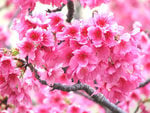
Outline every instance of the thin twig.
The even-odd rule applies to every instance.
[[[43,85],[48,85],[48,84],[45,80],[41,80],[39,75],[37,69],[35,69],[33,65],[30,63],[26,66],[28,66],[32,72],[34,72],[36,80],[37,78],[39,82]]]
[[[150,83],[150,79],[147,79],[145,82],[141,83],[140,83],[139,87],[136,88],[139,88],[143,87]]]
[[[62,4],[62,6],[57,8],[57,9],[52,10],[48,9],[47,12],[49,13],[61,11],[65,5],[66,4]]]
[[[141,104],[146,104],[144,103],[150,102],[150,101],[149,97],[148,99],[142,100],[139,101],[137,106],[134,112],[135,113],[137,113],[140,108]]]

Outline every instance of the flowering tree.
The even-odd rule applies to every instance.
[[[7,0],[3,7],[4,8],[13,5],[14,9],[19,9],[6,15],[10,18],[10,23],[11,29],[17,31],[19,38],[19,43],[17,43],[17,48],[12,48],[8,42],[10,33],[2,27],[0,29],[0,78],[0,113],[94,113],[98,112],[103,113],[116,113],[135,112],[150,113],[150,108],[146,107],[146,103],[150,102],[150,81],[149,77],[150,67],[150,47],[149,30],[148,32],[150,18],[147,14],[149,11],[148,0],[143,1],[137,0],[132,0],[123,1],[116,0],[112,1],[106,0],[23,0]],[[82,7],[89,7],[92,9],[105,3],[108,5],[110,10],[114,12],[114,15],[108,11],[93,11],[92,16],[88,19],[73,20],[74,10],[74,2],[80,2]],[[49,9],[41,13],[34,13],[34,10],[38,1],[42,4],[55,6],[57,9]],[[65,15],[60,11],[66,6],[68,11],[67,14],[66,19],[64,19]],[[93,108],[98,103],[98,107],[94,111]],[[143,12],[137,11],[144,8]]]

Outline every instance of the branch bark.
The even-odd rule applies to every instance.
[[[33,65],[30,63],[26,65],[29,67],[32,72],[34,72],[35,76],[36,79],[43,85],[48,85],[48,84],[45,80],[41,80],[39,75],[37,69],[35,69]]]
[[[72,18],[73,20],[74,10],[74,5],[72,0],[68,0],[67,6],[68,10],[67,17],[66,21],[69,23],[71,23]]]
[[[62,6],[57,8],[57,9],[52,10],[48,9],[47,12],[49,13],[61,11],[65,5],[66,4],[62,4]]]
[[[124,111],[114,104],[112,103],[107,99],[100,93],[96,94],[94,94],[95,90],[86,84],[79,83],[69,86],[71,85],[63,85],[59,83],[55,83],[49,87],[53,88],[51,89],[53,90],[57,89],[58,90],[70,92],[70,91],[74,91],[83,90],[90,96],[91,96],[91,97],[94,101],[95,102],[99,104],[100,105],[104,106],[108,108],[114,113],[125,113]]]
[[[140,83],[139,87],[136,88],[139,88],[143,87],[150,83],[150,79],[147,79],[145,82],[141,83]]]

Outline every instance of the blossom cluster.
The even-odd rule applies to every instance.
[[[6,54],[3,54],[1,51],[0,56],[0,69],[1,67],[0,74],[0,95],[4,97],[7,96],[9,97],[8,102],[8,104],[12,104],[18,106],[16,105],[27,104],[32,101],[31,100],[27,92],[28,92],[28,89],[24,88],[26,87],[25,82],[24,82],[20,80],[19,79],[19,78],[21,74],[20,70],[16,69],[16,64],[12,57]]]
[[[9,105],[12,105],[16,107],[15,109],[9,109],[9,106],[7,110],[8,111],[3,110],[2,113],[11,113],[13,110],[13,113],[34,113],[32,112],[38,113],[42,113],[46,112],[51,113],[57,112],[58,113],[62,113],[62,111],[66,111],[66,113],[90,113],[89,109],[88,111],[87,109],[88,107],[93,105],[93,103],[84,104],[84,106],[80,107],[81,102],[83,101],[79,101],[85,98],[83,98],[78,100],[74,100],[73,96],[72,98],[72,93],[69,93],[57,91],[49,92],[49,90],[47,90],[48,87],[43,86],[39,84],[37,83],[39,83],[34,77],[29,69],[28,68],[24,74],[25,75],[21,75],[20,69],[16,67],[17,62],[14,62],[11,57],[6,54],[2,54],[1,52],[0,57],[0,68],[2,69],[0,72],[0,93],[2,97],[8,97],[8,99],[6,103]],[[62,75],[59,79],[62,83],[62,81],[66,83],[66,81],[64,79],[64,75]],[[32,101],[33,101],[37,104],[34,108],[31,101],[32,96],[33,97],[34,94],[34,98]],[[81,98],[80,96],[77,98]],[[33,91],[32,93],[30,92]]]
[[[150,68],[149,69],[150,60],[149,62],[150,56],[149,50],[150,46],[150,41],[148,37],[148,33],[146,33],[143,31],[143,27],[142,27],[141,23],[137,22],[136,21],[133,25],[134,30],[132,32],[133,37],[135,38],[137,42],[137,46],[142,52],[142,56],[140,60],[140,64],[142,64],[142,73],[144,80],[149,79],[149,74]],[[131,92],[130,93],[126,99],[126,101],[123,101],[118,104],[119,108],[120,107],[129,113],[131,112],[130,109],[132,107],[139,106],[139,108],[142,112],[143,113],[149,113],[150,111],[149,109],[147,109],[145,104],[149,98],[150,94],[150,84],[147,84],[146,86],[139,88],[136,89]],[[137,106],[137,102],[139,102],[138,104]],[[137,109],[136,107],[135,109]]]
[[[139,64],[139,60],[141,55],[141,51],[138,47],[138,44],[133,34],[125,33],[124,34],[123,27],[118,25],[113,19],[113,15],[108,13],[95,14],[93,18],[85,21],[75,21],[71,24],[65,23],[60,13],[51,13],[49,14],[37,15],[22,17],[20,21],[14,23],[14,29],[19,33],[19,37],[21,41],[18,45],[20,53],[20,57],[24,58],[28,55],[30,63],[36,64],[37,67],[44,68],[44,72],[42,72],[47,74],[41,74],[41,78],[47,80],[49,84],[54,83],[57,79],[63,72],[62,68],[67,67],[67,73],[66,75],[68,79],[72,79],[76,82],[79,80],[84,83],[87,83],[93,86],[95,85],[93,81],[96,80],[98,89],[101,92],[112,101],[115,102],[124,98],[126,94],[136,88],[139,84],[142,79],[141,72],[141,67]]]
[[[145,1],[133,0],[135,1],[127,0],[125,5],[123,0],[122,1],[116,0],[109,4],[113,6],[109,9],[114,10],[114,14],[101,11],[101,13],[95,12],[93,13],[92,17],[87,20],[75,20],[68,24],[64,19],[62,13],[54,12],[45,12],[38,14],[31,13],[30,11],[34,10],[37,1],[46,4],[51,4],[52,6],[61,7],[62,4],[66,4],[69,0],[28,0],[24,1],[20,0],[7,0],[6,5],[9,6],[12,2],[15,3],[16,7],[20,6],[22,10],[29,11],[29,14],[24,13],[14,20],[12,28],[18,32],[20,42],[17,45],[17,49],[13,50],[4,49],[0,49],[0,107],[2,110],[2,99],[9,98],[5,104],[13,104],[16,108],[10,110],[8,105],[3,108],[9,108],[1,113],[9,113],[9,111],[15,113],[60,113],[64,112],[67,113],[91,113],[89,107],[93,106],[93,102],[84,102],[88,101],[70,92],[69,93],[60,91],[49,91],[53,83],[58,83],[70,85],[81,82],[87,84],[96,90],[96,93],[101,93],[112,102],[115,103],[121,102],[117,105],[129,113],[129,107],[136,106],[138,101],[139,109],[141,109],[143,113],[147,113],[149,112],[144,104],[149,99],[150,93],[150,84],[138,89],[139,83],[143,80],[149,78],[150,66],[150,48],[149,31],[145,32],[144,30],[149,27],[147,23],[150,19],[147,10],[149,7],[146,0]],[[92,8],[99,6],[100,4],[108,2],[110,0],[80,0],[81,5],[84,7],[88,6]],[[8,33],[3,32],[3,28],[0,28],[0,47],[4,47]],[[41,84],[39,79],[46,81],[49,86],[45,86]],[[140,20],[144,26],[137,22],[131,27],[134,20]],[[36,71],[33,71],[28,64],[32,64]],[[105,112],[100,106],[99,112]],[[124,15],[122,16],[115,16],[117,15]],[[130,29],[123,29],[127,27]],[[143,97],[141,99],[141,93]]]
[[[6,104],[3,108],[3,109],[1,107],[2,113],[12,113],[10,112],[17,113],[34,113],[32,112],[38,113],[42,113],[46,112],[51,113],[57,112],[58,113],[62,113],[63,110],[67,113],[72,113],[76,112],[81,113],[90,113],[89,109],[88,111],[87,109],[88,107],[93,105],[93,103],[88,103],[81,107],[80,106],[81,103],[84,98],[79,96],[78,98],[82,98],[78,100],[76,100],[72,97],[72,93],[70,93],[58,91],[49,92],[48,87],[41,85],[37,79],[35,78],[33,73],[27,68],[25,72],[24,73],[24,68],[20,69],[21,68],[21,64],[22,62],[14,56],[10,56],[10,54],[8,50],[7,53],[1,52],[0,55],[0,69],[1,67],[0,74],[0,94],[1,98],[3,97],[7,97]],[[58,80],[57,82],[67,83],[66,81],[65,74],[62,74]],[[36,104],[37,105],[33,107],[32,102],[33,100]],[[3,110],[6,106],[8,107],[7,110]],[[15,109],[11,109],[10,105],[11,107],[15,106]],[[34,95],[34,99],[30,100],[32,99]]]

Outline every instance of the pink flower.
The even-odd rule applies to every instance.
[[[126,53],[131,51],[132,49],[132,45],[131,45],[129,41],[129,43],[124,41],[121,41],[119,45],[117,46],[115,46],[114,51],[115,55],[117,53],[123,54],[127,54]]]
[[[51,84],[55,82],[55,79],[57,79],[63,74],[63,70],[61,68],[57,67],[58,68],[49,69],[47,73],[43,74],[45,76],[42,76],[42,79],[46,80],[49,84]]]
[[[88,29],[89,25],[84,25],[84,26],[80,28],[80,32],[81,38],[79,42],[81,44],[87,44],[88,40]]]
[[[45,63],[43,59],[44,52],[41,50],[40,51],[40,47],[37,47],[36,51],[35,49],[35,58],[33,62],[33,63],[37,63],[35,64],[40,67],[41,66],[45,64]]]
[[[26,89],[22,88],[18,90],[17,94],[17,98],[15,99],[21,104],[25,104],[23,105],[29,106],[31,103],[31,99],[28,92],[27,93]]]
[[[71,52],[73,52],[72,48],[70,48],[67,42],[62,43],[61,45],[59,45],[58,49],[59,57],[61,61],[59,62],[62,62],[64,67],[68,66],[69,63],[71,58],[73,57],[73,53]]]
[[[4,75],[0,75],[0,85],[1,85],[6,82],[4,77],[2,76]]]
[[[42,36],[43,38],[41,42],[42,45],[47,47],[52,46],[54,46],[55,42],[53,34],[50,32],[49,33],[50,30],[46,31],[43,31],[43,35]]]
[[[79,27],[78,23],[74,23],[74,24],[69,26],[65,29],[64,34],[71,37],[72,38],[76,38],[74,39],[79,38]]]
[[[33,43],[27,40],[23,40],[22,43],[21,41],[19,45],[18,45],[20,53],[21,56],[24,57],[29,56],[29,58],[33,60],[35,57],[35,48]]]
[[[98,57],[99,61],[108,62],[108,58],[110,57],[110,51],[111,51],[109,47],[105,46],[100,47],[95,49],[97,55],[96,56]]]
[[[9,57],[3,56],[1,59],[0,64],[1,72],[2,74],[7,75],[12,72],[14,71],[15,63],[16,62],[12,62],[14,61]],[[7,77],[8,76],[6,76],[6,77]]]
[[[97,77],[96,73],[95,75],[92,73],[96,67],[96,65],[88,65],[85,67],[78,67],[76,71],[76,76],[78,81],[79,80],[82,82],[89,82],[96,79]]]
[[[8,103],[13,104],[17,106],[18,106],[22,104],[28,106],[31,102],[31,100],[28,94],[27,94],[23,88],[19,89],[18,91],[17,87],[14,92],[13,90],[9,96]]]
[[[16,98],[17,98],[17,92],[11,92],[11,94],[9,96],[8,102],[9,104],[13,104],[17,106],[19,105],[19,103]]]
[[[85,26],[81,27],[80,32],[81,32],[81,36],[84,37],[88,37],[88,29],[89,25],[83,25]]]
[[[72,25],[70,25],[66,26],[63,30],[63,32],[57,33],[56,37],[60,40],[63,40],[69,38],[73,39],[80,40],[80,38],[79,34],[80,32],[79,33],[80,28],[79,29],[80,23],[75,21]]]
[[[61,13],[50,13],[48,16],[48,17],[50,20],[50,24],[53,28],[54,27],[63,22],[62,15]]]
[[[100,14],[95,14],[94,17],[94,21],[97,26],[102,27],[106,27],[110,25],[111,25],[111,24],[113,17],[111,14],[107,13],[102,13]]]
[[[29,29],[26,34],[27,39],[28,39],[32,41],[38,42],[42,40],[42,36],[43,32],[42,34],[42,29],[37,27],[36,29]]]
[[[106,31],[104,34],[105,38],[105,42],[104,42],[107,46],[111,47],[117,45],[117,39],[115,39],[115,33],[114,33],[110,30]]]
[[[67,111],[67,113],[81,113],[81,111],[80,107],[73,105],[69,107]]]
[[[69,40],[70,42],[69,43],[72,50],[76,50],[81,48],[83,46],[79,43],[81,42],[74,39]]]
[[[45,64],[46,67],[49,68],[54,68],[52,67],[58,66],[59,68],[60,64],[61,66],[59,56],[57,50],[58,52],[58,50],[51,47],[45,48],[47,47],[43,48],[44,55],[43,56],[43,60],[46,61]]]
[[[88,63],[96,64],[96,60],[94,59],[94,55],[92,55],[92,51],[93,52],[91,48],[85,45],[83,46],[78,50],[76,50],[73,52],[74,56],[73,56],[76,60],[78,62],[79,66],[83,67],[87,66]]]
[[[8,75],[8,82],[10,86],[12,89],[18,87],[16,86],[21,84],[20,83],[18,78],[18,74],[16,73],[12,73]]]
[[[98,27],[91,26],[93,27],[89,27],[88,30],[88,34],[90,38],[95,46],[96,47],[100,47],[101,46],[103,41],[104,41],[104,38],[102,30]]]

